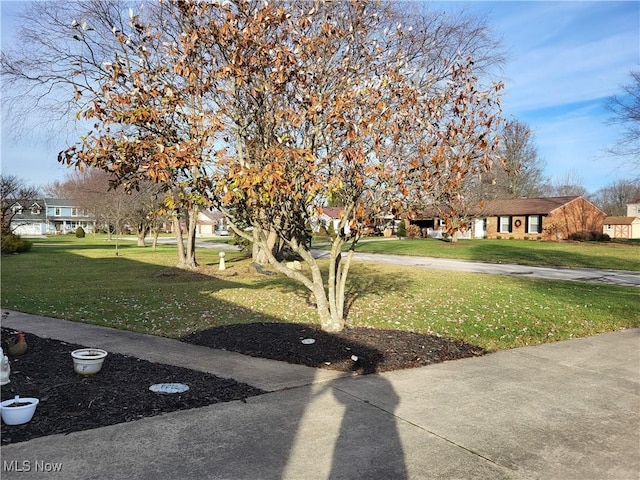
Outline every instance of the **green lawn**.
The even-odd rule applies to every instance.
[[[551,242],[512,240],[459,240],[456,244],[434,239],[373,239],[362,240],[355,249],[360,252],[424,256],[461,259],[494,263],[509,263],[527,265],[556,266],[640,271],[640,243],[586,242],[582,243],[570,242]]]
[[[37,241],[30,253],[2,257],[2,308],[173,337],[217,325],[257,321],[316,322],[315,308],[308,303],[309,295],[300,285],[282,276],[256,276],[249,271],[249,260],[237,252],[227,250],[227,270],[220,272],[217,267],[219,250],[198,249],[198,259],[202,266],[199,272],[187,272],[172,268],[176,261],[175,246],[162,245],[156,250],[136,247],[135,242],[121,241],[116,257],[114,244],[101,237],[89,236],[83,239],[67,236]],[[351,269],[348,324],[426,332],[463,340],[491,349],[502,349],[640,326],[640,289],[571,282],[561,282],[494,276],[449,272],[384,265],[357,264]]]

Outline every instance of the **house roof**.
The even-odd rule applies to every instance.
[[[58,207],[77,206],[78,202],[76,201],[71,200],[67,199],[53,199],[47,198],[49,199],[44,199],[44,201],[48,207],[51,206]]]
[[[321,212],[331,218],[336,219],[340,218],[343,208],[341,207],[323,207]]]
[[[220,219],[223,218],[223,214],[221,213],[222,212],[203,209],[202,208],[199,212],[200,215],[204,217],[210,221],[215,222]]]
[[[527,198],[497,200],[487,201],[483,207],[470,208],[467,212],[468,215],[484,217],[493,216],[511,216],[534,215],[547,215],[560,208],[580,198],[580,196],[561,196],[561,197]],[[441,216],[451,210],[446,208],[428,207],[421,212],[421,218],[432,218]]]
[[[563,196],[561,197],[531,198],[496,200],[486,202],[485,207],[480,210],[479,214],[496,216],[505,215],[525,215],[548,214],[580,198],[579,196]]]
[[[610,216],[612,217],[607,217],[603,220],[603,224],[608,225],[630,225],[636,221],[636,220],[640,221],[637,217]]]

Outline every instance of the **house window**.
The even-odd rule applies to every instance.
[[[55,207],[54,212],[54,216],[61,216],[61,208],[59,207]]]
[[[512,230],[512,224],[511,219],[513,219],[509,216],[500,216],[498,220],[499,222],[498,229],[499,233],[510,233]]]
[[[530,215],[527,219],[527,233],[540,233],[542,232],[541,228],[542,224],[540,215]]]
[[[13,214],[22,214],[23,208],[21,205],[15,204],[17,205],[13,205],[11,209]]]
[[[71,216],[78,216],[78,209],[76,207],[72,207],[71,210]]]

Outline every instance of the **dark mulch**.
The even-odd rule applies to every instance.
[[[327,333],[313,326],[302,324],[274,323],[252,323],[217,327],[192,334],[181,340],[185,342],[242,353],[248,355],[316,367],[363,374],[367,374],[418,367],[450,360],[481,355],[485,353],[482,348],[462,342],[436,336],[396,330],[373,329],[361,327],[344,329],[341,333]],[[302,343],[307,339],[316,340],[311,344]]]
[[[33,420],[26,424],[13,426],[1,424],[1,445],[24,441],[43,436],[84,430],[131,421],[168,412],[205,406],[216,403],[243,399],[264,393],[259,389],[235,381],[188,369],[149,362],[132,357],[114,353],[108,353],[100,372],[94,376],[84,377],[75,373],[70,352],[83,346],[42,338],[27,333],[28,352],[23,355],[10,359],[11,368],[10,383],[1,387],[1,401],[14,398],[18,394],[22,397],[34,397],[40,400]],[[149,391],[149,387],[155,383],[186,383],[190,390],[179,394],[160,394]],[[3,344],[6,335],[14,331],[2,328]]]
[[[82,346],[35,336],[27,333],[28,352],[11,360],[11,382],[1,388],[1,400],[13,399],[15,395],[40,398],[33,421],[23,425],[9,426],[2,423],[1,438],[2,445],[29,440],[41,436],[85,430],[139,419],[164,413],[246,398],[264,393],[259,389],[231,380],[183,368],[154,363],[110,352],[101,371],[96,376],[82,377],[74,372],[70,352]],[[456,359],[485,354],[479,347],[435,336],[392,330],[379,330],[363,328],[348,328],[338,334],[328,334],[309,325],[273,323],[256,323],[212,328],[183,338],[184,342],[297,364],[363,374],[410,368]],[[189,385],[189,391],[179,394],[157,394],[148,390],[152,384],[180,382]],[[3,341],[14,331],[2,328]],[[302,343],[306,339],[316,340],[311,344]]]

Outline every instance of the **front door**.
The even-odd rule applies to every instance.
[[[474,224],[474,238],[485,238],[486,234],[486,218],[478,218],[480,219],[475,219]]]

